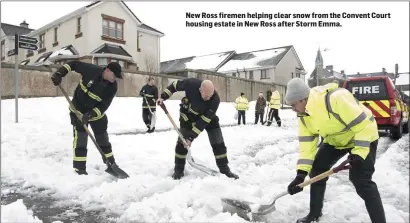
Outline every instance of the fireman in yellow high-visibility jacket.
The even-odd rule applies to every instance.
[[[279,110],[281,106],[281,98],[280,94],[274,85],[272,88],[272,94],[269,103],[269,107],[270,109],[268,117],[268,124],[266,125],[270,126],[272,123],[274,117],[276,122],[279,127],[281,126],[281,120],[279,116]]]
[[[285,98],[287,104],[291,105],[293,110],[298,113],[299,137],[300,154],[297,164],[297,173],[295,179],[288,185],[288,192],[292,195],[303,190],[297,185],[303,182],[308,173],[311,178],[318,175],[330,169],[337,161],[348,153],[351,167],[349,174],[349,179],[353,184],[358,195],[363,199],[369,215],[372,222],[386,222],[384,209],[376,183],[372,181],[372,176],[375,170],[376,153],[379,135],[377,125],[371,111],[357,101],[349,91],[343,88],[338,88],[338,84],[332,83],[310,89],[302,79],[295,78],[288,82]],[[322,210],[327,178],[310,185],[310,213],[306,216],[296,222],[303,223],[317,221],[322,215]],[[317,149],[319,134],[323,139],[323,144]]]
[[[235,107],[238,112],[238,125],[240,125],[241,118],[242,118],[242,122],[245,126],[246,122],[246,117],[245,119],[246,111],[247,109],[248,111],[248,100],[243,92],[240,94],[242,95],[237,98],[236,97],[235,103],[236,103]]]

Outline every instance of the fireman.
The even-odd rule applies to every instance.
[[[157,100],[159,104],[168,99],[176,92],[181,91],[185,91],[185,97],[181,100],[180,113],[180,130],[187,142],[187,146],[189,147],[194,139],[198,137],[203,130],[207,131],[208,137],[215,157],[216,163],[221,173],[228,177],[237,179],[239,178],[236,174],[232,173],[228,165],[228,161],[227,150],[219,123],[219,119],[216,113],[220,103],[220,98],[218,94],[214,89],[213,83],[209,80],[203,80],[196,78],[189,78],[187,79],[179,80],[175,81],[162,92],[159,99]],[[176,180],[181,179],[184,175],[184,168],[188,151],[179,138],[178,139],[175,149],[175,164],[174,171],[172,178]]]
[[[245,126],[246,122],[246,110],[248,110],[248,100],[243,92],[242,92],[240,96],[237,99],[236,97],[235,103],[236,103],[235,107],[238,112],[238,125],[240,125],[241,119],[242,117],[242,122]]]
[[[272,90],[272,94],[269,103],[269,107],[270,109],[268,117],[268,124],[266,125],[270,126],[272,123],[274,117],[276,122],[279,127],[281,126],[281,120],[279,116],[279,110],[281,105],[280,100],[281,102],[281,97],[279,92],[277,91],[275,86],[273,86],[271,92]]]
[[[147,84],[143,86],[139,93],[140,96],[143,97],[142,102],[142,107],[143,109],[142,114],[143,120],[148,129],[146,133],[150,133],[154,132],[155,128],[155,123],[156,119],[155,115],[156,109],[156,101],[158,98],[158,89],[154,84],[154,79],[153,77],[149,77],[147,81]],[[148,106],[147,104],[148,101]]]
[[[377,125],[371,111],[357,101],[349,91],[343,88],[338,88],[338,84],[332,83],[310,89],[306,83],[300,78],[294,78],[287,84],[286,102],[291,105],[293,110],[298,113],[300,155],[297,164],[297,174],[295,178],[288,186],[288,192],[292,195],[303,190],[297,185],[303,182],[308,173],[311,178],[318,175],[330,169],[337,161],[348,153],[351,167],[349,174],[349,179],[353,184],[358,195],[363,199],[369,215],[372,222],[386,222],[384,209],[376,183],[372,181],[372,176],[375,170],[376,153],[379,135]],[[310,211],[307,216],[296,221],[302,223],[316,221],[321,217],[327,178],[311,184],[310,193]],[[317,149],[319,135],[324,138],[323,144]]]
[[[51,77],[52,81],[55,86],[59,85],[68,72],[74,71],[82,75],[81,80],[75,90],[72,102],[82,119],[80,122],[70,106],[70,117],[73,128],[73,133],[74,137],[73,144],[74,148],[73,155],[73,167],[76,173],[80,175],[87,175],[86,169],[87,149],[88,135],[83,127],[83,123],[88,126],[89,122],[95,135],[95,139],[105,155],[110,162],[115,163],[111,145],[107,132],[108,120],[105,112],[109,107],[117,91],[117,79],[122,79],[122,70],[120,64],[116,62],[112,62],[104,67],[79,61],[71,61],[60,67]],[[111,173],[110,167],[106,171]]]

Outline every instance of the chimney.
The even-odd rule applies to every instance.
[[[341,74],[345,74],[344,70],[341,70]]]
[[[20,22],[20,27],[29,28],[29,24],[25,22],[27,21],[24,20],[21,24]]]
[[[386,73],[386,69],[384,68],[382,68],[382,72],[385,73]]]

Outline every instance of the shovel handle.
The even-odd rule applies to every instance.
[[[350,165],[346,165],[351,161],[348,159],[344,161],[339,165],[329,170],[308,180],[298,185],[298,186],[302,188],[316,182],[325,178],[329,176],[342,170],[349,169],[350,167]]]
[[[162,103],[158,105],[163,109],[168,118],[172,124],[174,128],[177,132],[179,136],[179,137],[184,145],[187,147],[187,143],[185,139],[180,131],[177,126],[177,125],[169,113],[164,103],[162,101]]]

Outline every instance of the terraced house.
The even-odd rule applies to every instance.
[[[24,54],[20,55],[20,60],[25,62],[29,65],[47,65],[53,63],[63,63],[69,59],[77,59],[99,65],[105,65],[112,61],[118,61],[125,69],[137,70],[151,72],[158,72],[160,68],[160,38],[164,36],[163,33],[143,23],[130,9],[123,1],[96,1],[31,32],[27,36],[39,39],[39,50],[35,51],[25,50]]]

